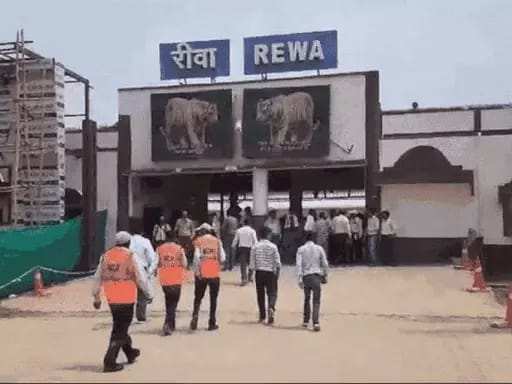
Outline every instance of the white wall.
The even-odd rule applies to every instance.
[[[491,130],[508,129],[512,129],[512,108],[508,109],[492,110],[482,110],[481,114],[482,130]]]
[[[476,168],[478,159],[475,155],[476,147],[476,143],[474,137],[439,137],[437,138],[394,139],[384,140],[380,140],[380,163],[381,169],[385,167],[392,167],[401,156],[410,149],[419,146],[431,146],[440,150],[452,165],[461,165],[465,169],[472,170]]]
[[[512,135],[493,135],[485,136],[476,135],[463,137],[411,138],[380,140],[380,156],[381,168],[390,167],[408,150],[421,145],[429,145],[441,151],[452,165],[461,165],[465,170],[474,170],[475,196],[469,197],[469,187],[460,185],[421,185],[417,186],[403,185],[383,185],[382,202],[383,208],[391,210],[393,216],[400,224],[399,236],[408,237],[450,237],[446,233],[463,235],[471,223],[480,231],[486,244],[512,244],[512,238],[503,236],[503,224],[502,207],[498,200],[498,187],[512,181]],[[481,110],[482,118],[482,131],[512,128],[512,113],[510,109]],[[383,125],[405,126],[413,114],[383,115]],[[419,211],[431,218],[436,225],[429,223],[419,223],[415,213]],[[446,121],[455,121],[461,112],[457,111],[442,112],[446,117]],[[427,132],[427,127],[413,127],[409,133]],[[418,123],[426,121],[421,119],[415,119]],[[393,116],[391,125],[389,116]],[[440,219],[433,220],[434,216]]]
[[[107,208],[108,212],[106,230],[106,247],[113,245],[117,222],[117,202],[118,194],[117,171],[117,152],[110,151],[108,152],[98,152],[98,160],[97,173],[98,181],[97,210],[103,210]]]
[[[470,110],[468,111],[438,112],[413,113],[407,114],[384,115],[382,127],[384,135],[402,133],[421,133],[432,132],[455,131],[470,131],[474,129],[474,112]]]
[[[66,188],[74,189],[82,193],[82,163],[81,159],[67,153],[66,158]]]
[[[180,87],[164,87],[148,89],[128,90],[120,89],[119,94],[119,114],[131,116],[132,154],[132,170],[162,170],[178,168],[189,168],[209,166],[214,167],[223,167],[230,164],[239,166],[265,164],[265,159],[255,160],[244,159],[240,153],[235,153],[234,159],[163,162],[151,162],[151,114],[150,95],[156,93],[192,92],[221,89],[232,89],[233,95],[233,110],[234,122],[242,119],[242,101],[243,89],[269,87],[299,87],[325,85],[331,85],[330,109],[331,119],[330,118],[331,139],[345,147],[354,145],[352,153],[348,154],[334,144],[330,144],[330,153],[328,160],[344,161],[359,160],[365,160],[365,130],[366,122],[365,91],[365,75],[342,75],[336,76],[297,79],[262,82],[256,82]]]
[[[97,136],[98,147],[97,158],[97,181],[98,185],[97,194],[97,209],[102,210],[107,209],[106,242],[107,247],[112,246],[116,230],[117,216],[117,197],[118,193],[117,174],[117,152],[111,149],[117,148],[117,132],[103,132],[99,130]],[[82,192],[82,159],[72,154],[67,153],[66,156],[66,187],[75,189]],[[66,134],[66,149],[82,149],[82,139],[81,132],[77,131],[73,131]],[[109,148],[109,151],[101,151],[101,148]]]
[[[445,238],[464,237],[467,233],[468,227],[477,228],[478,224],[477,211],[478,200],[470,194],[470,186],[462,184],[420,184],[402,185],[385,185],[382,190],[382,208],[390,211],[393,220],[398,226],[397,235],[401,237],[424,238]]]
[[[478,179],[478,196],[480,204],[480,225],[481,231],[487,244],[512,244],[512,238],[503,236],[503,215],[502,206],[498,200],[498,187],[511,181],[512,179],[512,135],[505,135],[501,136],[483,136],[475,138],[478,143],[478,150],[476,154],[478,158],[477,181]]]

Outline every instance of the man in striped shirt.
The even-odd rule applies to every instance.
[[[277,298],[278,279],[281,266],[280,255],[277,246],[270,241],[272,230],[267,227],[263,227],[260,232],[260,241],[255,244],[251,250],[250,254],[249,273],[250,277],[255,270],[256,289],[259,312],[259,322],[261,323],[265,321],[267,313],[265,305],[265,291],[268,299],[268,324],[270,325],[274,323],[275,306]]]

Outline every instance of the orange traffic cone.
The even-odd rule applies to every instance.
[[[473,264],[473,285],[472,287],[467,289],[468,292],[487,292],[490,290],[489,289],[486,284],[485,280],[483,276],[483,272],[480,261],[479,257],[477,257]]]
[[[501,323],[493,323],[492,322],[491,327],[496,328],[512,328],[512,283],[509,287],[507,298],[507,306],[505,316],[505,321]]]
[[[41,274],[40,270],[36,270],[34,273],[33,277],[33,281],[34,293],[39,296],[41,296],[45,295],[44,284],[42,273]]]

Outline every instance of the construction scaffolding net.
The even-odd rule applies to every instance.
[[[0,231],[0,298],[26,291],[31,290],[33,285],[33,274],[37,271],[41,272],[45,285],[67,281],[74,278],[86,276],[91,274],[95,271],[74,271],[80,262],[81,250],[81,218],[77,218],[55,225]],[[96,219],[96,230],[95,259],[98,260],[105,247],[105,233],[107,210],[98,212]]]

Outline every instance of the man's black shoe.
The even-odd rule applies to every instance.
[[[193,330],[197,330],[198,320],[198,319],[194,317],[195,318],[192,318],[190,325],[190,329]]]
[[[170,326],[166,323],[163,327],[162,332],[164,336],[167,336],[172,334],[172,330]]]
[[[219,329],[219,326],[216,324],[210,324],[208,328],[208,331],[211,331]]]
[[[274,324],[274,311],[273,309],[269,309],[268,312],[268,324],[270,325]]]
[[[137,358],[138,357],[140,356],[140,350],[135,348],[132,348],[132,350],[127,356],[128,364],[133,364]]]
[[[124,369],[123,365],[119,364],[115,363],[117,364],[115,364],[111,366],[104,366],[103,372],[107,373],[112,372],[116,372]]]

